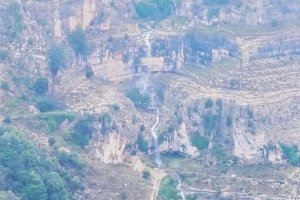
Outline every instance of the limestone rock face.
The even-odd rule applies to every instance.
[[[79,25],[85,30],[90,24],[92,20],[96,17],[96,4],[95,0],[84,0],[78,11],[77,9],[75,16],[71,16],[69,19],[69,27],[71,31],[73,30]]]
[[[110,133],[100,141],[97,140],[93,141],[93,144],[91,144],[91,148],[92,148],[96,158],[100,159],[102,162],[107,163],[111,163],[115,164],[124,162],[125,156],[126,138],[122,138],[121,134],[115,133]]]

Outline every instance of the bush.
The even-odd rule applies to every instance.
[[[172,0],[145,0],[135,3],[135,9],[138,16],[144,19],[159,20],[165,19],[166,18],[171,15],[173,7],[174,7],[173,2]]]
[[[225,5],[229,3],[229,0],[204,0],[204,4],[207,6],[214,6]]]
[[[12,120],[10,116],[6,116],[3,121],[3,122],[7,124],[11,124]]]
[[[41,200],[52,199],[70,199],[70,196],[77,191],[70,187],[69,181],[64,177],[75,177],[75,173],[71,175],[69,170],[60,165],[56,158],[50,158],[49,155],[38,149],[30,141],[26,139],[24,135],[20,133],[8,131],[0,137],[0,168],[5,170],[5,181],[8,185],[10,189],[22,199],[31,200],[37,199]]]
[[[199,150],[203,150],[208,148],[209,144],[209,139],[203,136],[202,136],[198,133],[193,133],[190,138],[190,140],[193,146],[197,147]]]
[[[76,56],[80,56],[84,57],[88,55],[88,44],[86,35],[84,31],[81,27],[78,26],[68,37],[68,40],[72,48],[74,49],[75,53]]]
[[[226,126],[228,127],[232,127],[232,116],[231,115],[227,115],[226,120]]]
[[[289,146],[287,145],[281,144],[280,146],[282,150],[284,157],[284,158],[289,160],[291,164],[295,166],[300,165],[300,156],[298,156],[298,149],[296,145]]]
[[[8,52],[5,50],[0,50],[0,61],[2,61],[6,60],[8,56]]]
[[[86,71],[86,75],[85,73],[86,78],[88,78],[89,79],[93,77],[94,75],[93,69],[90,67],[88,67]]]
[[[219,16],[220,10],[217,8],[210,8],[209,10],[208,8],[207,17],[209,19],[213,19],[211,18],[218,17]]]
[[[53,100],[45,98],[42,98],[37,101],[36,106],[40,112],[47,112],[57,110],[59,108],[58,103]]]
[[[217,128],[221,120],[221,117],[219,115],[207,114],[208,115],[203,115],[202,118],[202,123],[204,128],[205,134],[210,135],[213,130]]]
[[[178,181],[169,176],[163,178],[160,185],[159,190],[159,195],[160,199],[165,200],[180,200],[183,198],[180,195],[178,190],[177,189]]]
[[[213,105],[213,100],[210,98],[208,98],[205,103],[205,108],[211,108]]]
[[[148,148],[148,141],[140,134],[139,134],[136,142],[138,146],[139,151],[146,153]]]
[[[114,111],[120,111],[120,106],[117,104],[113,104],[112,107]]]
[[[61,151],[56,153],[56,156],[60,164],[63,166],[80,170],[83,169],[83,164],[79,159],[78,155],[74,154],[69,154],[65,152]]]
[[[48,141],[49,145],[52,146],[56,143],[56,139],[54,138],[49,138]]]
[[[38,78],[34,84],[33,83],[33,88],[36,93],[40,95],[45,95],[48,91],[48,80],[45,78],[39,78],[39,80]]]
[[[3,34],[7,37],[8,41],[14,41],[21,33],[24,28],[22,16],[21,11],[21,6],[20,4],[16,2],[13,2],[9,4],[6,9],[5,12],[6,17],[4,21],[5,29],[4,27],[5,33]]]
[[[151,175],[149,171],[145,170],[143,170],[142,173],[142,178],[144,178],[146,180],[150,180],[151,179]]]
[[[133,100],[134,105],[139,108],[145,109],[149,107],[150,103],[150,98],[149,96],[145,94],[146,95],[141,94],[139,90],[137,89],[131,89],[133,90],[129,90],[126,94],[126,97],[130,99],[132,102]]]
[[[93,124],[92,118],[90,117],[85,117],[77,121],[77,122],[73,128],[73,132],[71,134],[71,141],[76,144],[82,147],[85,147],[89,142],[92,137],[93,129],[92,122]]]
[[[50,48],[47,53],[48,61],[48,62],[50,69],[52,75],[56,76],[58,72],[65,64],[65,54],[63,46],[57,44],[53,44]]]
[[[38,117],[39,120],[43,122],[43,126],[46,127],[48,131],[52,132],[56,131],[59,127],[65,120],[72,121],[73,121],[74,117],[72,113],[68,113],[64,114],[45,114]]]
[[[1,88],[2,89],[6,91],[10,90],[9,89],[9,83],[7,82],[1,82],[0,86]]]

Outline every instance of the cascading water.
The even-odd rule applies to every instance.
[[[182,198],[182,200],[186,200],[185,196],[181,188],[182,184],[181,185],[181,180],[179,177],[178,180],[177,190],[179,190],[180,194],[180,195]]]
[[[147,32],[145,35],[144,40],[147,47],[147,57],[151,57],[152,47],[151,48],[150,38],[151,32]]]
[[[157,110],[156,121],[154,125],[151,128],[151,133],[153,137],[154,141],[154,146],[155,162],[158,168],[162,167],[162,164],[160,156],[158,149],[158,138],[156,128],[160,121],[160,112],[158,108]]]

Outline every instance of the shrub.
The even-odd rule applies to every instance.
[[[49,138],[48,141],[49,145],[52,146],[56,143],[56,139],[54,138]]]
[[[56,156],[59,162],[62,166],[68,167],[81,170],[81,168],[82,170],[84,165],[83,164],[79,159],[78,155],[74,154],[70,154],[63,151],[61,151],[56,153]]]
[[[37,101],[36,106],[40,112],[46,112],[53,111],[59,108],[58,103],[53,100],[45,98],[42,98]]]
[[[8,41],[14,41],[20,34],[24,28],[22,16],[21,11],[21,6],[20,4],[16,2],[11,2],[7,7],[5,11],[6,17],[4,21],[5,27],[5,34],[3,34],[7,37]]]
[[[6,116],[3,121],[3,122],[7,124],[11,124],[12,120],[10,116]]]
[[[228,127],[232,127],[232,116],[231,115],[227,115],[226,120],[226,126]]]
[[[137,138],[137,141],[136,142],[138,146],[138,149],[142,152],[146,153],[148,148],[148,142],[140,133]]]
[[[144,19],[158,20],[162,20],[166,18],[171,15],[173,7],[174,7],[173,2],[172,0],[142,0],[142,1],[135,3],[135,9],[138,16]]]
[[[151,175],[149,171],[145,170],[143,170],[142,173],[142,178],[144,178],[146,180],[150,180],[151,179]]]
[[[120,106],[117,104],[113,104],[112,107],[114,111],[120,111]]]
[[[210,8],[209,10],[208,8],[207,17],[209,19],[211,19],[215,17],[218,17],[219,15],[220,10],[217,8]]]
[[[126,94],[126,98],[127,96],[132,102],[133,100],[134,105],[137,107],[144,109],[148,108],[150,104],[150,98],[149,96],[145,94],[141,94],[139,90],[137,89],[133,89],[129,90]]]
[[[68,40],[72,48],[74,49],[76,57],[77,56],[82,56],[84,57],[88,55],[88,44],[86,35],[84,31],[81,27],[78,26],[68,37]]]
[[[85,147],[89,142],[92,137],[93,129],[92,122],[93,124],[93,122],[91,117],[85,117],[76,122],[75,126],[73,127],[73,131],[71,134],[71,141],[76,144],[82,147]]]
[[[58,72],[65,64],[65,54],[64,49],[62,45],[54,44],[50,47],[50,48],[47,53],[48,61],[48,62],[50,69],[52,75],[56,76]]]
[[[0,50],[0,61],[2,61],[6,60],[8,56],[8,52],[5,50]]]
[[[180,195],[178,190],[177,189],[178,181],[169,176],[168,176],[164,178],[163,178],[160,185],[159,190],[159,195],[162,200],[180,200],[183,198]]]
[[[88,67],[85,74],[86,78],[90,79],[91,78],[94,76],[94,73],[92,68],[90,67]]]
[[[34,146],[23,134],[9,131],[0,136],[0,168],[5,170],[5,181],[13,192],[23,199],[33,200],[34,199],[44,200],[49,199],[69,199],[71,195],[75,190],[69,186],[69,181],[64,177],[74,177],[74,174],[71,175],[69,170],[60,165],[56,158],[50,158],[49,155]]]
[[[204,4],[207,6],[212,6],[225,5],[229,3],[229,0],[204,0]]]
[[[64,114],[45,114],[38,117],[40,121],[45,122],[45,125],[44,125],[48,130],[48,131],[52,132],[56,131],[59,127],[65,120],[72,121],[73,121],[74,117],[72,113],[66,113]]]
[[[203,150],[208,148],[209,144],[209,139],[203,136],[202,136],[198,133],[193,133],[190,138],[190,140],[193,146],[197,147],[199,150]]]
[[[45,78],[41,78],[37,79],[33,85],[33,88],[36,93],[40,95],[45,95],[48,91],[48,80]]]
[[[9,89],[9,83],[7,82],[1,82],[0,86],[1,88],[2,89],[8,91]]]
[[[205,103],[205,108],[211,108],[213,105],[213,100],[210,98],[208,98]]]
[[[221,117],[219,115],[207,114],[208,115],[203,115],[202,118],[202,123],[204,128],[205,134],[209,135],[211,134],[212,130],[216,129],[219,124],[220,120],[221,122]]]
[[[296,166],[300,164],[300,156],[298,156],[298,149],[296,145],[289,146],[287,145],[281,144],[280,146],[282,150],[284,157],[284,158],[289,160],[291,164]]]

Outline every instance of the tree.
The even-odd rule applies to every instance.
[[[46,187],[44,183],[39,174],[38,175],[35,171],[31,171],[29,174],[29,176],[26,188],[24,193],[23,194],[22,198],[30,200],[37,200],[35,199],[43,200],[47,200],[47,192]]]
[[[145,152],[146,154],[148,147],[148,141],[140,134],[139,134],[136,142],[138,146],[138,148],[141,152]]]
[[[34,91],[38,94],[41,95],[45,95],[48,91],[48,80],[45,78],[41,78],[37,79],[33,86]]]
[[[209,139],[200,135],[199,133],[195,133],[193,134],[192,134],[190,138],[192,145],[196,147],[200,150],[207,149],[209,144]]]
[[[52,75],[56,76],[58,72],[65,64],[65,54],[64,49],[62,45],[57,45],[59,44],[54,43],[50,48],[47,53],[49,68],[50,66],[50,70],[52,74]]]
[[[89,141],[92,137],[93,129],[92,122],[92,118],[90,117],[84,117],[84,118],[79,120],[75,125],[71,134],[71,141],[76,144],[82,147],[85,147],[87,144],[88,146]]]
[[[79,26],[68,36],[68,40],[72,48],[74,49],[76,57],[80,56],[85,57],[88,55],[88,44],[86,35],[83,29]]]

